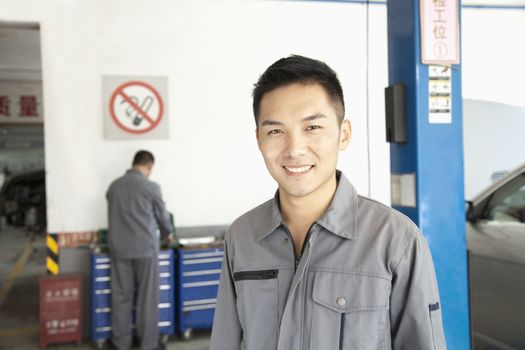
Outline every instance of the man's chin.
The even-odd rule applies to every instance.
[[[279,191],[281,196],[284,195],[291,198],[303,198],[308,196],[312,191],[308,188],[300,187],[302,188],[295,188],[287,186],[279,186]]]

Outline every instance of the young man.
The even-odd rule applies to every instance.
[[[375,201],[360,196],[342,173],[336,170],[338,153],[347,147],[351,136],[350,122],[344,119],[344,104],[342,88],[334,71],[323,62],[299,56],[291,56],[277,61],[266,70],[255,86],[253,97],[257,142],[269,172],[278,184],[278,190],[273,199],[246,213],[233,223],[225,239],[225,253],[210,348],[214,350],[269,350],[396,349],[446,349],[442,326],[438,292],[432,260],[426,241],[413,223],[400,213]]]
[[[159,240],[157,236],[158,227],[164,240],[169,242],[172,238],[170,221],[161,194],[160,185],[148,180],[154,164],[154,157],[150,152],[142,150],[135,154],[131,168],[121,177],[112,182],[107,192],[109,227],[108,242],[111,261],[112,317],[112,343],[118,349],[130,349],[132,342],[132,311],[135,289],[137,287],[136,324],[142,350],[152,350],[163,346],[158,341],[158,295],[159,281],[158,262]]]

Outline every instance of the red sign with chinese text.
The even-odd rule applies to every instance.
[[[421,45],[422,63],[427,64],[459,64],[460,60],[459,51],[459,14],[460,8],[458,0],[420,0],[421,38]]]
[[[0,124],[39,124],[43,123],[42,82],[20,82],[0,81]]]
[[[82,339],[82,275],[61,275],[59,276],[48,276],[40,278],[40,349],[45,348],[48,344],[74,341],[80,346]]]

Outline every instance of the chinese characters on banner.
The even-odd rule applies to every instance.
[[[93,231],[88,231],[84,232],[63,232],[58,234],[58,241],[60,247],[65,247],[70,248],[77,247],[81,245],[85,245],[96,244],[98,240],[97,232]]]
[[[459,64],[459,7],[458,0],[420,0],[421,34],[422,63],[426,64]]]
[[[26,124],[43,123],[42,90],[41,82],[22,82],[0,81],[0,124]]]

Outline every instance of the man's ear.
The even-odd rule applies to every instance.
[[[261,150],[261,145],[258,131],[259,131],[257,127],[255,130],[255,131],[257,143],[259,150]]]
[[[340,130],[339,150],[341,150],[341,151],[346,149],[351,139],[352,130],[351,129],[351,124],[349,120],[346,119],[342,122]]]
[[[149,177],[151,175],[154,164],[155,163],[148,163],[146,167],[148,174],[147,172],[147,177]]]

